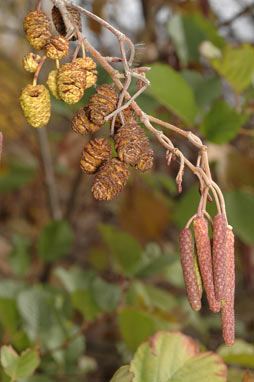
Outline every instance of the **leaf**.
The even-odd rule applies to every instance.
[[[233,226],[234,231],[246,244],[253,245],[254,243],[254,226],[253,222],[254,210],[254,194],[243,190],[235,190],[225,194],[225,198],[227,209],[229,224]]]
[[[222,38],[220,38],[215,27],[206,19],[199,13],[187,14],[189,15],[181,14],[176,14],[171,17],[168,24],[168,28],[169,34],[173,41],[176,49],[177,54],[180,60],[182,65],[185,66],[190,62],[195,61],[199,59],[199,47],[202,42],[206,40],[211,40],[219,46],[223,46],[224,42]]]
[[[201,131],[208,140],[214,143],[220,144],[229,142],[237,135],[240,128],[246,123],[248,119],[248,115],[242,115],[238,114],[236,110],[224,101],[216,101],[216,103],[207,114],[205,118],[201,127]]]
[[[10,256],[10,262],[12,269],[17,276],[25,276],[28,271],[30,263],[29,251],[31,246],[31,242],[29,239],[22,235],[14,235],[13,240],[14,247]]]
[[[95,320],[97,316],[101,311],[100,307],[97,305],[94,297],[90,290],[77,290],[71,293],[71,297],[74,308],[75,308],[83,315],[86,320],[91,321]]]
[[[117,285],[113,285],[109,283],[105,282],[105,281],[98,277],[96,277],[93,282],[92,285],[92,292],[95,300],[98,306],[103,310],[109,312],[113,312],[117,305],[121,296],[121,288]]]
[[[190,70],[186,70],[181,72],[183,77],[192,88],[194,92],[196,101],[198,106],[202,109],[204,109],[209,106],[218,98],[219,98],[222,93],[222,88],[221,79],[217,76],[212,76],[206,77],[202,76],[199,72]]]
[[[74,236],[70,226],[68,222],[63,220],[54,221],[46,225],[43,229],[39,240],[37,250],[38,248],[38,253],[39,257],[48,262],[53,262],[57,259],[64,256],[69,253],[74,243]]]
[[[250,45],[245,43],[238,47],[234,47],[228,44],[222,52],[222,59],[216,58],[209,61],[212,65],[218,72],[221,76],[225,77],[232,86],[236,92],[240,93],[241,92],[249,87],[251,83],[252,76],[254,72],[254,48]]]
[[[120,331],[123,339],[127,346],[131,351],[135,351],[140,344],[150,336],[157,332],[159,330],[178,330],[180,326],[176,321],[175,317],[169,313],[170,314],[166,314],[158,310],[147,309],[143,307],[144,308],[125,307],[120,310],[118,314],[118,319]]]
[[[73,266],[67,270],[61,267],[57,267],[54,272],[55,274],[61,281],[67,290],[70,293],[77,290],[85,290],[89,289],[92,282],[95,276],[94,272],[90,271],[86,271],[77,266]]]
[[[248,368],[254,368],[254,345],[248,343],[243,340],[239,339],[236,339],[234,345],[231,347],[225,346],[227,345],[222,345],[217,349],[217,353],[223,358],[224,362],[229,363],[227,364],[237,365]]]
[[[130,367],[126,365],[121,367],[120,367],[114,375],[110,381],[111,382],[132,382],[133,380],[134,375],[130,372],[129,368]]]
[[[211,352],[199,353],[197,344],[190,338],[180,333],[175,333],[158,332],[154,336],[139,347],[130,365],[130,370],[134,375],[133,382],[181,382],[185,381],[192,382],[226,382],[226,367],[219,356]]]
[[[112,254],[118,262],[121,267],[124,274],[128,276],[132,276],[135,272],[136,268],[140,262],[142,255],[142,248],[138,241],[128,234],[124,232],[118,231],[115,227],[107,225],[100,224],[99,229],[104,241],[110,250]]]
[[[18,380],[30,376],[39,365],[40,361],[39,354],[37,351],[28,349],[19,356],[18,355],[11,346],[2,346],[1,351],[1,363],[3,367],[6,374],[11,377],[12,380]]]
[[[3,328],[9,330],[11,334],[14,334],[17,329],[19,321],[19,316],[17,308],[15,299],[7,298],[0,298],[0,321],[3,326]]]
[[[142,266],[141,265],[135,274],[136,277],[148,277],[160,272],[173,262],[172,255],[170,254],[165,254],[167,255],[162,255],[156,259],[152,259],[148,262]]]
[[[19,189],[27,185],[34,177],[36,173],[36,166],[31,166],[31,164],[29,164],[23,163],[19,161],[20,162],[11,162],[9,163],[9,167],[4,171],[0,172],[0,193],[3,194],[14,190]]]
[[[195,118],[198,113],[198,108],[195,99],[194,94],[191,88],[181,75],[178,73],[168,65],[157,63],[151,65],[151,70],[148,72],[147,77],[151,82],[151,86],[149,90],[154,97],[160,101],[163,105],[167,107],[175,114],[185,122],[189,125],[193,125]]]

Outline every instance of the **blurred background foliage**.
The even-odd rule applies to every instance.
[[[30,347],[30,353],[21,356],[27,366],[25,371],[19,367],[20,359],[14,358],[18,378],[23,380],[37,367],[35,375],[24,380],[31,382],[85,380],[108,381],[120,365],[130,362],[139,344],[159,330],[181,331],[195,338],[201,348],[218,352],[229,366],[229,381],[241,381],[246,368],[254,368],[254,304],[253,299],[254,277],[254,131],[253,127],[254,93],[254,26],[253,22],[254,2],[230,0],[86,0],[79,3],[122,30],[137,43],[137,65],[147,65],[153,68],[147,75],[153,85],[137,101],[144,111],[186,129],[192,130],[206,140],[214,178],[222,188],[225,195],[230,223],[237,237],[236,244],[236,343],[233,348],[227,348],[222,344],[220,316],[210,314],[206,302],[201,313],[192,312],[186,299],[179,257],[178,234],[197,207],[199,197],[196,178],[186,170],[182,195],[178,195],[174,181],[178,168],[178,162],[166,167],[165,150],[150,136],[156,156],[153,171],[140,175],[133,172],[127,187],[114,202],[96,202],[90,194],[91,177],[80,174],[79,166],[80,154],[89,138],[76,135],[69,127],[73,113],[87,102],[94,89],[88,91],[79,105],[69,106],[52,98],[53,114],[48,127],[48,133],[62,209],[62,219],[57,221],[51,219],[40,149],[35,131],[26,124],[18,103],[18,96],[23,86],[32,80],[22,69],[21,59],[29,50],[23,31],[23,17],[36,3],[31,0],[8,0],[0,4],[0,129],[5,137],[0,173],[0,339],[2,345],[11,344],[18,354]],[[119,54],[116,40],[93,21],[84,19],[84,32],[90,41],[106,56]],[[181,149],[190,160],[195,161],[197,153],[187,142],[167,131],[174,144]],[[99,83],[111,82],[103,69],[99,68]],[[0,368],[1,381],[11,380],[12,373]],[[46,64],[40,76],[40,81],[45,82],[50,65]],[[43,1],[43,9],[50,13],[50,1]],[[105,126],[97,135],[108,136],[108,130]],[[10,349],[5,349],[7,357],[13,355]],[[245,382],[252,380],[249,374],[245,374]],[[210,213],[215,213],[213,204]]]

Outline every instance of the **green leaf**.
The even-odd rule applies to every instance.
[[[190,70],[186,70],[181,72],[183,77],[192,88],[194,92],[196,101],[198,106],[202,109],[204,109],[212,104],[215,100],[221,96],[222,92],[222,87],[221,80],[218,76],[214,76],[204,77],[198,72]]]
[[[25,276],[28,271],[30,264],[30,260],[29,251],[31,246],[31,242],[29,239],[22,235],[16,235],[13,237],[13,241],[14,247],[10,256],[10,262],[12,269],[17,276]]]
[[[248,115],[242,115],[238,114],[236,110],[224,101],[217,101],[208,113],[204,119],[203,123],[201,127],[201,131],[208,140],[214,143],[219,144],[228,142],[233,139],[237,135],[239,130],[247,121],[249,117]]]
[[[165,106],[167,107],[181,119],[189,125],[193,125],[195,118],[198,113],[198,108],[195,99],[194,94],[191,88],[181,75],[178,73],[168,65],[157,63],[150,65],[152,69],[148,72],[147,77],[151,82],[151,86],[149,90],[153,96]]]
[[[38,255],[44,260],[49,262],[53,262],[57,259],[64,256],[69,253],[73,246],[74,242],[74,236],[71,227],[67,221],[61,220],[63,221],[54,221],[46,225],[43,229],[38,244]]]
[[[87,290],[77,290],[71,293],[71,297],[74,308],[75,308],[83,315],[86,320],[91,321],[95,320],[98,315],[101,311],[100,307],[97,304],[93,295],[91,291]]]
[[[0,173],[0,193],[3,194],[14,190],[19,189],[27,185],[34,177],[36,173],[36,166],[32,166],[21,162],[10,162],[9,166],[5,172]]]
[[[105,282],[105,281],[98,277],[96,277],[93,282],[92,285],[92,292],[95,300],[98,306],[103,310],[109,312],[113,312],[117,305],[121,296],[121,288],[117,285],[113,285],[109,283]]]
[[[126,344],[131,351],[135,351],[140,344],[150,336],[157,332],[159,330],[179,330],[180,325],[176,322],[176,318],[169,313],[167,314],[161,311],[143,308],[125,307],[120,310],[118,314],[118,319],[120,331],[123,339]]]
[[[133,380],[134,375],[130,372],[129,368],[130,367],[126,365],[121,367],[120,367],[114,375],[110,381],[111,382],[132,382]]]
[[[250,86],[252,77],[254,70],[254,49],[250,44],[245,43],[238,47],[234,47],[228,44],[222,52],[222,59],[216,58],[209,61],[215,69],[216,69],[221,76],[225,77],[232,86],[235,91],[239,93],[246,89]]]
[[[225,198],[228,216],[229,224],[233,226],[234,231],[246,244],[253,245],[254,243],[254,226],[253,222],[254,210],[254,194],[243,190],[235,190],[225,194]]]
[[[231,347],[225,346],[227,345],[222,345],[217,349],[217,353],[223,358],[224,362],[228,363],[229,364],[237,365],[248,368],[254,368],[254,345],[248,343],[240,339],[236,339],[234,345]]]
[[[37,351],[28,349],[19,356],[14,350],[11,346],[3,346],[1,349],[1,363],[3,367],[6,374],[11,377],[12,381],[17,380],[30,376],[39,365],[40,361],[39,354]]]
[[[114,256],[118,263],[121,267],[124,274],[128,276],[133,276],[141,260],[142,256],[142,248],[138,241],[128,234],[124,232],[118,231],[115,227],[107,225],[100,224],[99,229],[104,241],[110,250],[112,255]]]
[[[173,41],[176,49],[177,54],[180,60],[182,65],[185,66],[190,62],[198,60],[200,55],[199,51],[199,47],[202,42],[206,40],[211,40],[217,45],[222,47],[224,44],[224,40],[220,38],[215,27],[206,19],[199,13],[195,13],[190,15],[180,14],[174,14],[170,19],[168,24],[168,28],[169,34]]]
[[[16,306],[16,302],[15,299],[7,298],[0,298],[0,321],[3,326],[3,328],[9,330],[11,334],[15,333],[17,329],[19,321],[19,314]]]
[[[55,274],[60,280],[63,284],[67,290],[70,293],[77,290],[86,290],[90,288],[91,284],[95,277],[95,272],[91,271],[90,270],[86,271],[77,266],[73,266],[67,270],[61,267],[57,267],[54,272]]]
[[[133,382],[181,382],[185,381],[192,382],[226,382],[226,376],[227,374],[226,367],[219,356],[210,352],[202,353],[198,352],[198,346],[191,338],[179,333],[173,333],[159,332],[139,347],[130,365],[130,370],[134,375]]]

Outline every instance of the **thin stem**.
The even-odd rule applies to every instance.
[[[36,6],[35,10],[38,12],[41,10],[41,0],[38,0]]]
[[[42,161],[45,174],[45,178],[49,203],[49,207],[52,218],[56,220],[61,218],[61,213],[59,199],[56,184],[51,154],[47,136],[46,127],[41,128],[37,129],[38,138],[40,147]]]
[[[3,135],[1,131],[0,134],[0,160],[1,162],[2,153],[3,139]]]
[[[40,71],[41,70],[44,63],[47,58],[45,55],[41,58],[41,59],[37,69],[34,75],[33,84],[35,87],[37,84],[37,82]]]

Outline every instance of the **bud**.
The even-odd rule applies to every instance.
[[[24,30],[28,41],[33,48],[40,50],[44,48],[46,44],[47,40],[51,35],[51,29],[50,20],[44,12],[38,11],[30,11],[26,16],[24,22]]]
[[[85,91],[86,85],[86,71],[74,62],[72,63],[67,63],[62,66],[59,70],[58,79],[57,78],[58,87],[58,91],[60,96],[63,101],[69,104],[73,104],[79,102],[83,96]]]
[[[213,269],[214,275],[215,293],[217,301],[222,301],[225,297],[226,268],[226,239],[227,225],[225,216],[222,214],[217,214],[214,219],[213,230]]]
[[[118,96],[116,91],[113,85],[105,84],[100,86],[96,89],[96,93],[91,97],[89,107],[90,113],[90,117],[91,121],[98,125],[103,125],[105,122],[104,118],[116,109]]]
[[[48,86],[50,91],[55,98],[59,100],[61,99],[58,93],[57,79],[58,77],[58,70],[56,69],[54,70],[53,70],[49,73],[47,83]]]
[[[52,16],[53,22],[58,33],[63,36],[66,36],[67,32],[66,31],[65,25],[60,11],[55,5],[52,9]],[[78,28],[81,33],[82,31],[82,24],[80,12],[76,10],[70,6],[67,5],[67,10],[72,17],[73,21],[76,25]],[[73,41],[77,40],[77,39],[76,35],[69,39]]]
[[[224,340],[227,345],[232,346],[234,343],[234,305],[235,283],[235,270],[234,247],[234,235],[230,226],[228,226],[226,236],[226,284],[225,291],[226,289],[225,299],[222,304],[222,326],[223,336]]]
[[[72,128],[75,132],[85,136],[88,132],[93,133],[97,132],[100,128],[101,127],[95,124],[90,121],[89,111],[89,107],[85,107],[81,109],[74,116],[72,120]]]
[[[195,258],[194,245],[191,231],[187,227],[180,232],[181,263],[183,271],[186,289],[189,302],[193,310],[198,311],[201,307],[201,298],[199,286],[199,282],[197,278],[195,267]]]
[[[127,165],[116,158],[112,158],[107,161],[103,164],[98,172],[95,176],[94,182],[91,190],[95,199],[102,200],[111,200],[118,195],[126,184],[129,176],[129,170]]]
[[[86,173],[90,174],[95,173],[104,161],[109,159],[111,156],[112,150],[110,142],[108,141],[104,138],[100,138],[98,139],[90,140],[86,147],[84,149],[82,153],[82,155],[80,163],[81,169]]]
[[[61,59],[67,56],[69,51],[69,44],[68,40],[64,37],[60,35],[58,36],[54,36],[48,39],[45,48],[47,58],[54,59],[52,60]]]
[[[35,73],[38,67],[41,60],[41,56],[37,54],[31,52],[29,53],[23,57],[22,64],[23,62],[23,68],[27,71],[31,73]]]
[[[47,125],[49,120],[51,111],[50,108],[50,96],[49,92],[44,85],[34,85],[28,84],[22,91],[20,98],[20,103],[26,119],[29,124],[34,127],[37,128]]]
[[[212,259],[211,252],[211,247],[210,240],[208,232],[208,225],[206,219],[203,217],[196,217],[193,222],[193,226],[197,251],[198,262],[203,282],[210,308],[212,311],[217,312],[220,310],[220,302],[216,300],[215,295],[213,277]]]

